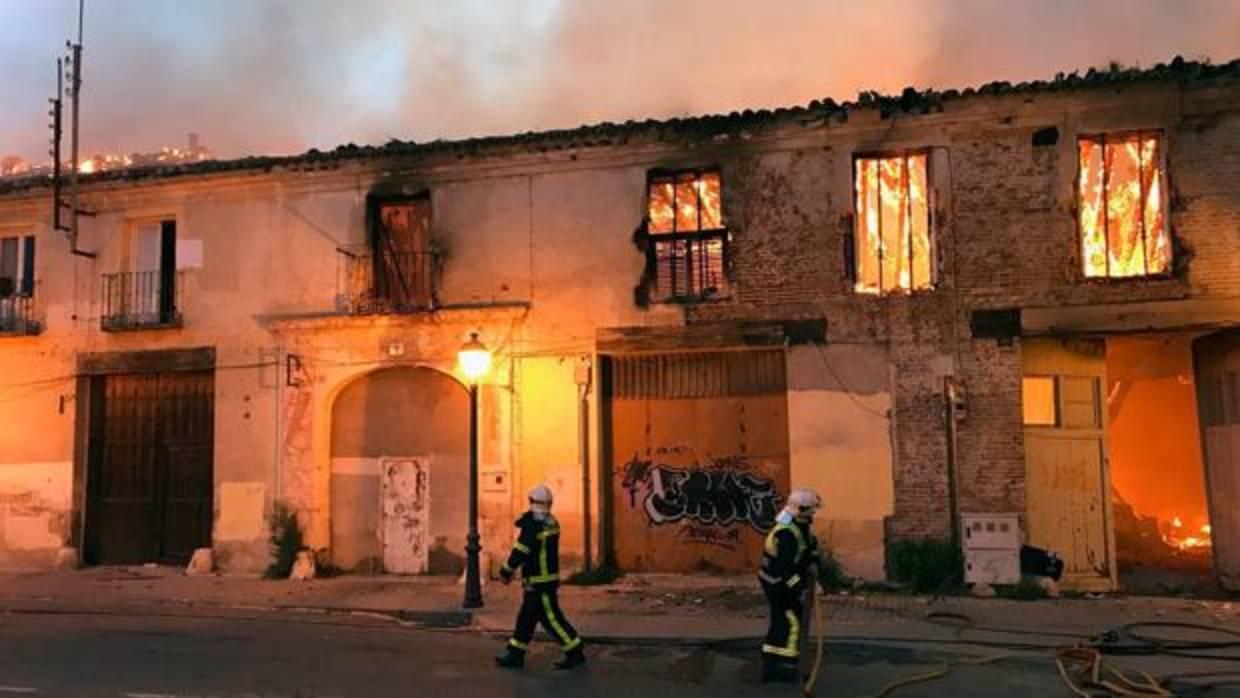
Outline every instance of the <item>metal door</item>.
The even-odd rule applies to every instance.
[[[1221,585],[1228,590],[1240,590],[1240,329],[1232,329],[1197,340],[1193,346],[1200,419],[1216,570]]]
[[[429,550],[430,462],[425,458],[385,458],[380,460],[381,536],[384,571],[397,574],[425,574],[428,568]]]
[[[213,482],[213,371],[109,375],[93,379],[86,541],[86,559],[93,563],[185,562],[196,548],[210,545],[211,537]]]
[[[1064,583],[1071,588],[1097,590],[1114,588],[1116,581],[1109,511],[1108,476],[1105,453],[1105,415],[1102,399],[1105,371],[1104,344],[1091,341],[1027,340],[1021,350],[1024,378],[1027,525],[1030,544],[1058,553],[1065,562]]]
[[[619,567],[628,571],[685,572],[695,570],[754,570],[760,562],[762,542],[789,489],[789,437],[785,358],[784,351],[753,350],[619,356],[611,358],[607,382],[611,460],[609,523],[612,553]]]

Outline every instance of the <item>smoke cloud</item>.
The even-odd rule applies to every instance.
[[[1151,65],[1179,54],[1221,62],[1240,56],[1240,4],[1231,0],[1009,0],[785,0],[769,3],[711,0],[458,0],[454,3],[384,0],[87,0],[82,133],[85,153],[146,151],[184,143],[187,132],[197,132],[216,156],[287,153],[348,142],[374,143],[396,138],[421,141],[574,126],[586,122],[653,118],[803,103],[819,98],[852,99],[860,89],[896,92],[904,87],[959,87],[1000,79],[1017,81],[1106,64]],[[54,90],[54,60],[77,26],[74,0],[0,0],[0,29],[0,57],[0,153],[15,153],[36,162],[47,160],[47,99]]]

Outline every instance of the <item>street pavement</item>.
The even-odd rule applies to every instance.
[[[554,672],[549,665],[559,656],[555,647],[537,646],[525,673],[511,673],[494,668],[491,660],[503,641],[469,630],[417,630],[388,620],[281,612],[215,612],[191,616],[134,611],[82,613],[11,612],[0,614],[0,695],[50,696],[67,698],[264,697],[292,698],[450,696],[642,696],[797,696],[795,686],[771,687],[758,684],[756,649],[617,645],[591,645],[589,666],[573,672]],[[816,695],[857,698],[877,691],[884,683],[937,668],[941,657],[908,649],[851,646],[833,648]],[[896,696],[1066,696],[1050,664],[1021,660],[1002,665],[958,668],[942,680],[903,689]]]
[[[635,575],[603,587],[564,587],[562,605],[589,642],[590,667],[565,675],[549,669],[559,652],[539,642],[526,674],[507,674],[492,666],[520,600],[520,589],[489,584],[486,608],[469,614],[460,608],[461,586],[453,579],[346,577],[302,583],[227,576],[187,577],[175,570],[141,567],[0,575],[0,696],[127,696],[131,698],[273,696],[302,698],[412,696],[759,696],[799,695],[797,688],[759,686],[757,649],[765,621],[764,603],[751,578]],[[1191,623],[1217,629],[1199,639],[1233,639],[1240,630],[1240,603],[1188,599],[1118,597],[1027,602],[954,596],[933,598],[901,594],[843,594],[822,597],[829,656],[816,695],[843,698],[870,698],[892,683],[951,667],[946,676],[896,689],[890,696],[1001,696],[1008,698],[1071,696],[1054,669],[1054,650],[1135,621]],[[1240,669],[1240,663],[1157,655],[1113,659],[1161,676],[1203,670]],[[1215,690],[1207,695],[1240,697],[1240,691]]]

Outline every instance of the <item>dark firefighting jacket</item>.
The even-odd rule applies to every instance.
[[[805,586],[810,568],[818,563],[819,553],[817,541],[807,524],[794,521],[778,523],[768,534],[764,544],[762,565],[758,577],[765,584],[799,593]]]
[[[552,515],[548,514],[542,519],[538,519],[529,511],[514,523],[519,530],[517,539],[507,561],[503,567],[507,574],[511,574],[520,569],[522,574],[523,582],[526,586],[546,586],[556,584],[559,579],[558,545],[560,531],[558,523]]]

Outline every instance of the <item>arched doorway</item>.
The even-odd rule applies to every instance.
[[[415,571],[404,562],[394,562],[394,556],[406,555],[408,544],[402,537],[416,540],[421,561],[414,569],[434,574],[457,574],[462,569],[468,506],[468,396],[452,379],[433,370],[419,367],[394,367],[370,372],[346,386],[332,405],[330,507],[332,562],[343,569],[366,573]],[[395,516],[408,512],[415,488],[418,515],[397,520]]]

